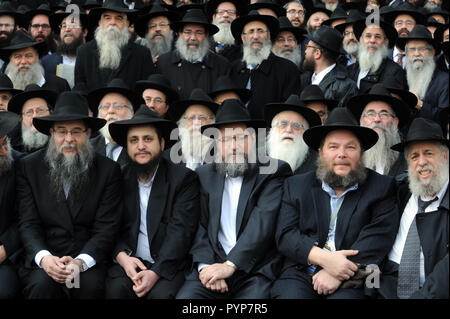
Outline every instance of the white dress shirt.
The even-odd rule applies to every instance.
[[[336,65],[336,63],[323,70],[317,74],[313,73],[312,77],[311,78],[311,84],[314,85],[319,85],[320,83],[323,79],[329,72],[333,70]]]
[[[117,162],[119,156],[123,148],[123,147],[117,144],[115,150],[114,148],[112,155],[113,153],[113,160]],[[110,142],[106,137],[105,140],[105,148]]]
[[[406,56],[405,52],[400,51],[397,47],[398,46],[394,46],[393,53],[393,60],[398,64],[400,56],[400,54],[403,54],[402,61],[402,68],[405,69],[406,63]]]

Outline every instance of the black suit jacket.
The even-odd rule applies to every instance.
[[[279,265],[280,257],[276,250],[274,239],[275,223],[279,209],[282,192],[282,184],[284,179],[293,173],[288,164],[282,161],[278,161],[276,171],[272,174],[259,174],[259,165],[244,177],[238,203],[236,226],[237,242],[227,256],[218,239],[225,176],[217,171],[214,164],[209,164],[199,167],[196,171],[199,176],[201,188],[201,213],[199,226],[191,252],[194,268],[188,278],[193,279],[198,278],[197,263],[204,263],[209,264],[222,263],[228,260],[237,265],[239,269],[250,275],[261,274],[272,280],[276,279],[276,270]]]
[[[147,212],[147,231],[151,255],[155,262],[151,269],[163,277],[170,280],[181,270],[190,264],[188,254],[197,229],[200,212],[199,189],[198,177],[193,171],[182,166],[174,164],[162,157],[161,159],[152,185]],[[117,243],[113,253],[114,259],[120,251],[131,250],[134,257],[137,247],[141,217],[139,191],[137,177],[130,166],[126,166],[123,171],[124,189],[124,213],[122,221],[121,238]]]
[[[42,87],[44,89],[52,90],[58,93],[59,94],[65,91],[70,91],[71,89],[68,83],[65,79],[59,77],[54,74],[49,73],[45,72],[45,76],[44,76],[46,81]]]
[[[104,156],[106,156],[106,146],[105,139],[103,135],[100,134],[95,137],[91,138],[90,141],[94,148],[97,154]],[[122,148],[122,150],[119,155],[116,162],[120,165],[121,168],[128,163],[129,163],[129,160],[127,152],[125,148]]]
[[[68,255],[74,257],[81,253],[86,253],[95,259],[97,264],[104,262],[110,255],[116,238],[122,213],[121,203],[122,199],[121,174],[119,165],[105,157],[96,155],[89,170],[90,182],[83,195],[83,199],[78,201],[72,206],[69,201],[58,202],[54,193],[51,189],[49,177],[49,168],[45,158],[45,149],[31,154],[21,159],[16,170],[17,190],[17,197],[19,213],[19,231],[25,250],[25,267],[29,268],[38,267],[34,261],[35,255],[42,250],[49,250],[53,255],[60,256]]]
[[[42,61],[40,61],[46,72],[57,75],[56,74],[57,65],[63,63],[63,55],[59,54],[54,53],[56,54],[47,55],[40,60]]]

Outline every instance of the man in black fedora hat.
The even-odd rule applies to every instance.
[[[207,92],[211,90],[215,83],[216,79],[220,76],[228,74],[230,67],[228,60],[210,50],[210,44],[208,38],[218,32],[218,27],[209,23],[205,14],[201,9],[191,9],[187,11],[182,20],[172,23],[171,27],[178,35],[174,50],[159,57],[156,65],[159,73],[163,74],[170,80],[172,88],[176,90],[182,99],[187,99],[194,88],[200,88]]]
[[[178,132],[179,142],[171,148],[169,155],[171,160],[175,163],[183,164],[190,169],[195,170],[199,166],[204,164],[213,162],[214,158],[213,150],[214,142],[210,137],[202,134],[200,130],[202,125],[209,125],[215,123],[215,115],[219,106],[201,89],[197,88],[192,91],[189,99],[176,101],[170,111],[170,117],[177,123],[179,131]]]
[[[389,90],[381,83],[375,85],[367,94],[359,95],[349,100],[347,106],[353,114],[355,118],[359,120],[361,126],[370,128],[376,131],[379,137],[377,143],[370,149],[365,152],[363,162],[365,166],[376,171],[381,174],[396,176],[403,174],[407,171],[407,165],[403,156],[399,156],[399,153],[391,150],[392,146],[401,142],[401,131],[404,127],[409,125],[411,113],[412,109],[401,100],[392,96]]]
[[[309,35],[312,35],[319,30],[321,26],[324,21],[328,20],[332,12],[330,10],[326,9],[324,5],[322,4],[318,4],[313,7],[306,10],[306,18],[305,16],[306,23],[305,27]]]
[[[399,298],[426,299],[449,299],[449,293],[448,230],[449,196],[448,184],[449,180],[449,141],[445,138],[439,125],[431,120],[421,118],[417,118],[412,123],[404,142],[395,145],[391,148],[397,151],[403,152],[408,164],[408,174],[400,184],[398,190],[398,198],[401,215],[400,224],[396,239],[386,260],[380,282],[379,294],[384,298],[393,299]]]
[[[244,104],[248,102],[252,96],[251,90],[244,88],[238,87],[229,76],[222,76],[217,79],[216,83],[211,92],[207,93],[214,101],[216,103],[220,105],[227,99],[237,99],[241,100]]]
[[[152,74],[145,80],[141,80],[136,82],[135,90],[142,98],[147,106],[158,114],[160,117],[165,118],[168,114],[169,109],[171,104],[178,100],[179,100],[179,95],[175,90],[171,88],[169,80],[164,75],[160,74]]]
[[[0,55],[5,62],[4,68],[4,72],[13,82],[14,88],[23,90],[28,84],[36,84],[45,89],[56,91],[58,93],[70,90],[70,87],[67,81],[53,74],[47,72],[46,73],[39,60],[43,55],[45,51],[45,44],[42,42],[35,42],[26,32],[19,30],[14,33],[9,45],[0,49]]]
[[[40,117],[49,115],[53,109],[57,98],[56,92],[44,89],[35,84],[31,84],[26,87],[24,91],[14,96],[10,101],[8,105],[8,110],[17,114],[21,120],[21,128],[12,139],[13,147],[17,150],[24,153],[30,153],[42,148],[47,144],[48,136],[38,131],[36,127],[32,124],[35,117]]]
[[[89,18],[91,25],[98,25],[95,31],[94,39],[79,47],[75,67],[75,86],[85,91],[89,91],[106,86],[113,78],[120,78],[131,87],[134,87],[136,81],[145,79],[151,74],[156,72],[152,62],[151,52],[146,48],[133,42],[128,27],[133,20],[137,10],[131,10],[120,0],[106,0],[101,7],[90,9]]]
[[[272,287],[271,296],[275,298],[316,299],[362,299],[371,294],[366,278],[369,272],[367,265],[378,266],[388,253],[394,240],[398,225],[398,209],[395,196],[396,186],[393,177],[384,176],[364,167],[362,160],[365,151],[371,148],[378,139],[377,133],[371,129],[359,126],[349,110],[338,107],[332,111],[323,126],[312,127],[303,134],[304,141],[314,150],[319,152],[317,171],[287,178],[284,184],[284,192],[276,229],[276,241],[279,252],[286,257],[281,274]]]
[[[130,298],[173,299],[184,281],[185,272],[190,265],[189,250],[194,239],[200,213],[199,186],[197,175],[189,169],[173,163],[162,156],[163,151],[171,146],[170,133],[176,127],[175,123],[161,118],[143,104],[132,119],[113,123],[109,128],[114,139],[127,150],[130,162],[123,171],[124,197],[124,217],[122,221],[121,236],[115,245],[113,255],[116,262],[108,271],[106,298]]]
[[[96,110],[95,114],[98,118],[106,120],[106,125],[99,129],[100,134],[92,138],[91,142],[96,152],[117,162],[122,166],[127,163],[127,157],[126,152],[121,145],[118,145],[111,136],[108,128],[110,124],[117,121],[131,119],[142,101],[138,94],[129,89],[128,85],[122,79],[118,78],[110,81],[107,86],[91,91],[88,95],[88,99],[92,109]]]
[[[304,38],[305,30],[301,28],[293,27],[288,18],[285,17],[278,18],[280,26],[279,32],[275,38],[272,49],[272,52],[276,55],[280,57],[285,58],[291,61],[299,67],[301,66],[302,60],[302,52],[304,52],[302,45]]]
[[[253,119],[264,119],[264,104],[286,100],[291,94],[295,94],[299,86],[299,71],[295,64],[272,53],[272,44],[279,29],[279,23],[277,19],[268,15],[261,15],[256,11],[251,11],[248,15],[239,18],[233,21],[231,28],[236,41],[243,44],[243,55],[242,59],[233,61],[230,75],[232,79],[239,87],[250,89],[254,95],[246,105]]]
[[[290,0],[285,3],[283,7],[286,11],[286,16],[290,21],[293,26],[298,28],[303,26],[305,22],[305,11],[306,9],[303,4],[302,1],[298,0]]]
[[[3,73],[0,73],[0,112],[4,112],[8,110],[8,104],[12,97],[17,94],[23,91],[15,89],[14,89],[12,81],[10,80],[8,76]]]
[[[20,291],[20,285],[17,273],[17,259],[21,246],[17,225],[17,216],[15,196],[16,187],[15,186],[15,171],[16,161],[23,155],[12,149],[10,141],[9,134],[17,125],[19,121],[18,117],[14,113],[8,112],[0,112],[0,300],[14,298],[18,296]]]
[[[306,107],[298,95],[292,95],[283,103],[270,103],[265,106],[265,121],[269,123],[271,128],[267,137],[267,151],[269,156],[287,162],[291,167],[294,174],[301,174],[315,169],[317,157],[315,152],[310,152],[308,145],[303,141],[303,134],[305,130],[315,126],[321,125],[321,121],[316,112]]]
[[[310,108],[318,114],[321,120],[321,124],[323,124],[327,118],[330,112],[338,105],[338,101],[329,99],[326,99],[321,89],[318,85],[309,85],[301,91],[300,100],[304,103],[306,107]]]
[[[75,92],[67,92],[59,95],[53,115],[33,119],[33,124],[42,133],[50,136],[48,147],[33,154],[22,160],[17,170],[17,194],[19,217],[19,230],[25,250],[23,263],[19,273],[24,288],[23,293],[26,298],[101,298],[104,293],[104,278],[106,274],[106,265],[119,229],[122,212],[121,174],[119,165],[103,156],[97,155],[89,141],[90,134],[105,125],[105,120],[88,116],[88,103],[85,97]]]
[[[443,71],[448,72],[449,72],[449,58],[450,54],[449,47],[450,42],[449,41],[450,37],[449,32],[449,28],[450,30],[449,24],[444,24],[437,28],[435,32],[434,33],[434,39],[438,41],[441,45],[442,52],[438,57],[436,63],[438,68]]]
[[[196,237],[190,252],[192,256],[193,266],[177,296],[180,299],[213,299],[240,298],[261,299],[268,298],[272,280],[276,277],[276,269],[280,260],[275,248],[274,237],[275,222],[280,203],[282,180],[293,173],[288,164],[282,161],[274,161],[269,158],[269,166],[262,164],[256,157],[256,129],[265,127],[265,122],[261,120],[252,120],[243,103],[234,99],[226,100],[218,111],[215,124],[202,126],[203,134],[216,136],[219,153],[216,162],[199,167],[196,171],[200,180],[201,190],[201,215]]]
[[[271,0],[255,0],[257,1],[252,1],[248,8],[249,11],[256,10],[259,14],[264,15],[269,15],[278,18],[281,16],[285,16],[286,12],[284,8],[279,4],[275,1],[275,2]]]
[[[52,13],[48,4],[46,3],[42,3],[35,9],[30,10],[25,13],[25,17],[29,22],[28,29],[28,33],[30,34],[34,41],[39,42],[45,43],[46,49],[43,56],[54,53],[56,50],[56,43],[53,30],[50,21],[50,16]]]
[[[323,92],[325,98],[333,100],[339,101],[339,106],[344,106],[350,98],[358,94],[358,89],[355,82],[347,75],[347,70],[341,65],[336,63],[341,51],[342,43],[342,35],[335,29],[324,25],[311,36],[308,37],[308,41],[305,49],[305,55],[303,63],[303,70],[306,72],[301,75],[301,87],[302,89],[311,84],[319,86]]]
[[[404,48],[407,55],[406,68],[406,75],[410,91],[417,96],[418,100],[416,107],[418,111],[416,116],[418,116],[438,121],[437,116],[440,110],[449,105],[449,88],[448,73],[440,70],[436,65],[434,57],[440,52],[441,48],[440,43],[433,39],[432,35],[424,25],[416,25],[407,38],[402,38],[397,41],[402,50]]]

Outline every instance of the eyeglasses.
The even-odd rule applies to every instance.
[[[277,42],[285,42],[292,43],[296,42],[296,39],[293,37],[283,38],[285,37],[279,37],[274,40]]]
[[[50,25],[48,24],[33,24],[32,23],[31,28],[36,29],[42,28],[43,29],[50,29]]]
[[[350,31],[344,31],[343,34],[345,36],[355,35],[354,32]]]
[[[398,27],[399,27],[405,24],[405,25],[410,27],[415,25],[415,22],[411,20],[398,20],[394,22],[394,25]]]
[[[259,28],[257,29],[251,29],[246,32],[242,32],[243,35],[247,35],[247,34],[251,36],[256,33],[256,34],[261,35],[262,35],[269,31],[268,30],[264,30],[264,29]]]
[[[303,16],[305,15],[305,11],[303,10],[299,10],[291,9],[287,11],[287,14],[291,15],[295,15],[298,14],[299,16]]]
[[[65,138],[69,133],[73,138],[77,139],[81,137],[83,133],[87,132],[87,128],[86,130],[82,130],[81,128],[76,128],[70,131],[66,130],[68,129],[60,128],[56,128],[58,129],[54,129],[55,135],[60,138]]]
[[[154,98],[150,97],[145,97],[144,99],[146,103],[146,104],[150,104],[153,101],[154,104],[157,105],[164,103],[166,102],[162,100],[162,99],[158,97]]]
[[[409,53],[414,53],[418,51],[420,53],[424,53],[429,50],[431,49],[428,47],[417,47],[419,48],[413,47],[407,47],[406,52]]]
[[[377,116],[377,115],[381,118],[379,119],[384,119],[384,120],[389,118],[390,117],[394,118],[396,116],[386,111],[381,111],[377,113],[378,112],[372,111],[367,111],[369,112],[365,112],[364,117],[366,117],[371,120],[375,119]]]
[[[227,13],[229,15],[236,15],[236,10],[228,9],[220,9],[215,11],[217,15],[224,15],[222,14]]]
[[[112,103],[114,104],[106,103],[108,104],[103,104],[99,105],[99,110],[104,111],[110,110],[111,105],[114,111],[119,111],[123,108],[130,108],[130,106],[125,104],[117,103]]]
[[[148,27],[150,29],[155,29],[158,25],[160,28],[164,28],[169,26],[169,23],[166,23],[162,22],[157,24],[155,23],[149,24]]]
[[[27,111],[22,113],[25,117],[32,117],[35,113],[38,116],[46,114],[49,112],[49,109],[39,108],[35,109],[31,109]]]
[[[191,122],[195,120],[196,119],[200,121],[200,122],[204,122],[208,120],[212,120],[213,118],[212,116],[198,115],[193,115],[189,116],[183,116],[183,119]]]
[[[302,124],[298,122],[290,122],[286,120],[282,120],[278,122],[276,126],[281,129],[286,129],[289,125],[291,126],[293,130],[298,131],[305,129],[305,126]]]
[[[200,37],[205,35],[205,31],[198,30],[194,32],[195,31],[189,30],[185,30],[182,32],[185,36],[189,37],[194,34],[196,37]]]
[[[248,135],[242,134],[243,135],[226,136],[216,139],[220,142],[230,143],[233,139],[237,142],[241,142],[245,140],[246,139]]]
[[[0,24],[0,29],[6,28],[4,29],[10,29],[14,27],[14,24],[9,24],[5,23],[7,24]]]

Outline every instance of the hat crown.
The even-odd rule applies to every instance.
[[[237,89],[237,86],[229,76],[220,76],[216,81],[216,82],[212,90],[212,92],[228,90],[233,90]]]
[[[109,9],[122,9],[120,10],[126,9],[124,10],[129,9],[124,3],[122,0],[105,0],[102,6],[102,8]]]
[[[154,111],[150,109],[147,105],[143,104],[141,104],[139,108],[136,112],[133,117],[133,119],[138,119],[136,118],[144,119],[148,118],[149,119],[161,119],[161,117]]]
[[[305,101],[312,100],[324,100],[325,98],[323,92],[319,86],[317,85],[307,85],[309,86],[305,87],[301,93],[300,98],[302,100],[307,100]]]
[[[202,24],[209,24],[209,22],[204,11],[201,9],[196,8],[192,8],[192,9],[187,10],[182,19],[181,22],[196,22]]]
[[[30,35],[25,32],[21,30],[15,31],[8,46],[12,46],[19,45],[26,43],[30,43],[30,47],[31,46],[36,43]]]
[[[329,50],[339,53],[342,45],[343,37],[341,33],[335,29],[330,27],[326,25],[322,25],[314,34],[314,35],[310,37],[310,40]]]
[[[341,107],[337,107],[331,111],[328,117],[324,122],[324,126],[342,125],[349,126],[359,126],[359,125],[352,113],[346,108]]]
[[[56,102],[53,115],[61,115],[76,114],[85,117],[89,116],[88,107],[88,102],[85,96],[77,92],[66,91],[61,93],[58,98]]]
[[[229,99],[224,101],[222,105],[217,112],[216,117],[216,123],[225,122],[233,122],[240,121],[244,122],[251,121],[251,117],[248,111],[240,100],[234,99]]]
[[[2,73],[0,75],[0,88],[9,88],[13,89],[13,84],[11,80],[6,74]]]
[[[406,142],[416,141],[433,140],[444,140],[444,138],[441,126],[437,123],[431,120],[423,118],[416,118],[411,124],[406,138]]]
[[[358,10],[354,9],[352,9],[348,12],[348,16],[346,20],[346,23],[352,23],[359,20],[363,19],[367,18],[366,17],[363,13]]]
[[[0,3],[0,12],[9,12],[14,13],[16,12],[15,8],[11,5],[10,1],[3,1],[1,2]]]
[[[408,37],[409,38],[422,38],[431,40],[433,38],[431,33],[426,26],[420,24],[416,24],[410,33]]]
[[[147,82],[152,82],[152,83],[164,86],[169,87],[171,86],[170,82],[168,79],[168,78],[161,74],[152,74],[147,78]]]
[[[200,88],[195,88],[191,93],[189,100],[198,101],[204,101],[209,103],[213,103],[213,100]]]
[[[114,78],[107,84],[107,88],[117,88],[129,90],[129,87],[123,79],[119,78]]]
[[[291,94],[288,98],[284,103],[284,104],[295,105],[295,106],[304,107],[305,105],[301,100],[299,96],[295,94]]]
[[[389,91],[384,85],[383,83],[377,83],[370,89],[369,94],[370,95],[383,95],[391,97],[391,95]]]
[[[280,29],[291,28],[293,28],[293,26],[289,19],[287,17],[283,16],[279,17],[278,19],[280,27]]]
[[[347,18],[347,13],[342,7],[338,5],[334,11],[332,13],[329,18],[330,19],[338,19]]]

